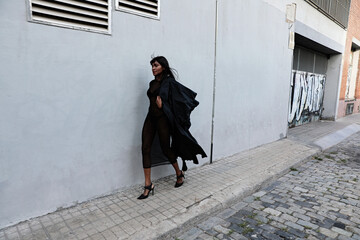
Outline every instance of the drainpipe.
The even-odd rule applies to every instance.
[[[210,161],[210,165],[213,161],[213,147],[214,129],[214,123],[215,105],[215,99],[216,93],[215,95],[216,89],[216,69],[217,51],[217,47],[218,29],[218,0],[216,0],[216,7],[215,12],[216,10],[215,17],[215,33],[214,40],[215,38],[214,51],[214,61],[213,88],[213,97],[212,112],[212,116],[211,135],[211,144]]]

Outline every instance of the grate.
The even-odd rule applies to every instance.
[[[110,33],[109,14],[110,0],[30,0],[30,20],[34,22],[42,23],[72,28],[99,32]]]
[[[347,28],[350,8],[351,0],[304,0],[306,1],[315,7],[321,12],[338,24],[344,28]]]
[[[117,3],[117,9],[122,11],[131,13],[139,15],[158,19],[159,17],[159,4],[158,0],[118,0]]]
[[[354,103],[350,103],[346,105],[346,113],[344,114],[348,115],[353,113],[354,105]]]

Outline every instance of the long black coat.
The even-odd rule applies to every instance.
[[[191,134],[189,130],[191,125],[190,118],[190,113],[200,104],[195,98],[197,93],[184,86],[171,77],[163,79],[160,87],[159,94],[162,100],[162,108],[170,123],[172,135],[172,149],[177,156],[182,158],[183,162],[182,170],[186,172],[187,168],[185,160],[192,160],[195,164],[199,163],[196,155],[199,154],[203,157],[208,157],[204,151]]]

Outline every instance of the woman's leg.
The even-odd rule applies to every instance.
[[[151,183],[151,168],[144,168],[145,185],[145,186],[149,186]],[[148,190],[145,189],[144,194],[146,195]]]
[[[149,186],[151,183],[151,158],[150,156],[151,152],[151,148],[155,134],[156,130],[156,127],[149,115],[148,115],[145,120],[142,131],[142,152],[144,173],[145,181],[145,186]],[[149,191],[150,190],[146,189],[144,191],[144,195],[147,195]]]
[[[159,137],[161,148],[164,154],[169,160],[172,165],[173,166],[177,176],[181,175],[182,173],[178,165],[176,156],[172,150],[170,144],[170,135],[171,137],[170,130],[170,125],[166,116],[163,116],[158,119],[157,124],[157,129]],[[182,177],[177,179],[177,183],[181,183],[183,182],[183,178]]]

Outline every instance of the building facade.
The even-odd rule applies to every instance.
[[[306,1],[249,0],[163,0],[135,1],[111,0],[59,1],[55,3],[49,0],[15,0],[0,2],[0,117],[0,228],[5,226],[122,189],[137,184],[144,184],[141,156],[141,130],[148,106],[146,91],[152,76],[149,62],[152,56],[164,55],[179,74],[179,81],[197,92],[200,104],[193,113],[191,131],[210,157],[200,161],[200,165],[221,159],[245,150],[283,138],[287,136],[289,114],[296,108],[294,117],[301,116],[300,105],[294,105],[294,71],[307,71],[326,75],[321,113],[324,118],[334,119],[337,114],[342,57],[346,36],[346,30]],[[174,174],[170,165],[153,168],[153,179]],[[321,64],[302,69],[305,57],[312,54]],[[296,4],[296,13],[290,8]]]
[[[346,42],[344,54],[343,65],[343,70],[341,82],[340,95],[339,102],[338,117],[343,117],[347,115],[360,112],[360,81],[359,72],[360,64],[359,60],[360,46],[360,1],[351,1],[351,3],[349,19]]]

